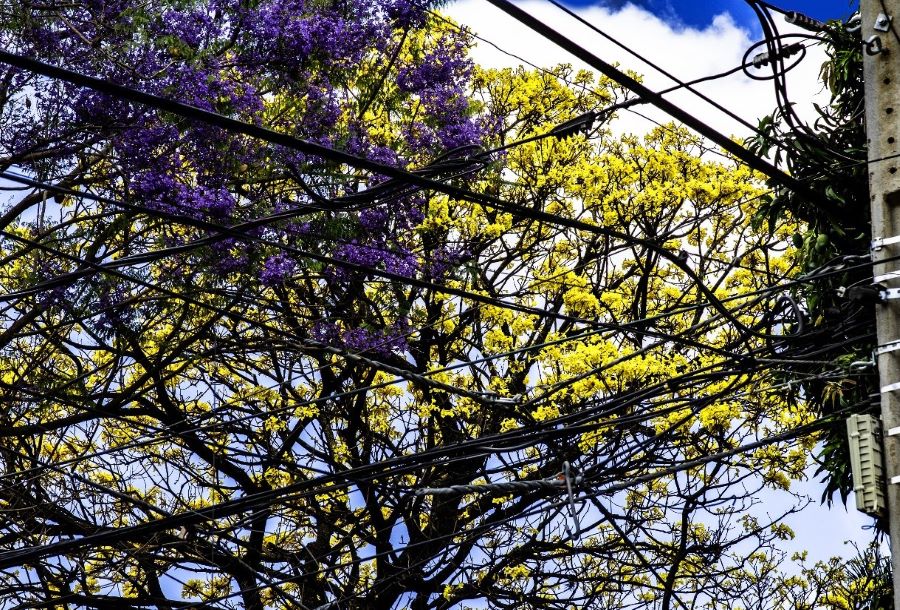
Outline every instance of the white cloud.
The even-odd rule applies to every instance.
[[[598,6],[576,9],[580,15],[630,48],[684,81],[722,72],[740,65],[743,55],[753,42],[750,32],[736,24],[727,13],[715,16],[709,26],[703,29],[689,28],[663,19],[641,8],[629,4],[617,11]],[[586,67],[567,53],[483,0],[458,0],[444,9],[447,14],[505,50],[542,67],[549,67],[561,62]],[[642,74],[645,84],[656,90],[667,88],[675,83],[551,5],[541,0],[526,0],[517,4],[606,61]],[[776,107],[772,83],[752,80],[739,73],[726,78],[698,85],[698,89],[753,125]],[[817,82],[818,70],[825,57],[819,49],[811,49],[804,61],[788,74],[789,89],[800,113],[810,119],[814,116],[811,103],[814,94],[819,104],[826,101]],[[667,98],[727,135],[746,136],[749,130],[686,90],[670,94]],[[477,63],[496,67],[518,65],[518,61],[482,42],[473,51]],[[617,130],[643,132],[650,126],[648,122],[630,113],[621,113]],[[646,106],[637,109],[658,120],[668,120],[665,114]],[[782,32],[793,31],[785,23]]]

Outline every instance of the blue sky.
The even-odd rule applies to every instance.
[[[629,2],[635,4],[655,13],[669,21],[679,21],[685,25],[701,29],[709,25],[715,15],[727,12],[731,14],[735,22],[753,32],[758,31],[758,25],[754,14],[745,0],[712,0],[708,1],[686,0],[565,0],[571,6],[580,6],[599,5],[613,8],[617,8]],[[858,3],[851,0],[779,0],[772,3],[786,10],[796,10],[821,20],[847,18],[856,8]]]

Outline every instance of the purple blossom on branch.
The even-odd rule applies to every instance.
[[[267,287],[272,287],[284,284],[294,273],[296,269],[296,262],[283,253],[271,256],[267,258],[260,274],[260,280],[263,285]]]
[[[310,338],[318,342],[334,347],[345,348],[359,353],[380,356],[385,356],[408,349],[407,338],[410,332],[407,318],[400,318],[392,325],[382,329],[359,327],[344,329],[337,323],[320,321],[314,324],[310,332]]]

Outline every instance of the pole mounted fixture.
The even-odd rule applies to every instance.
[[[558,139],[562,139],[579,134],[588,134],[592,128],[597,117],[595,112],[589,111],[562,123],[554,127],[550,133]]]
[[[853,20],[851,27],[859,32],[865,52],[863,58],[865,97],[865,119],[868,147],[868,173],[873,237],[872,250],[874,282],[883,285],[886,294],[900,294],[900,266],[894,259],[900,250],[900,221],[900,162],[900,81],[900,42],[891,15],[900,14],[900,0],[861,0],[859,21]],[[894,349],[900,339],[900,299],[886,298],[875,304],[878,348],[875,352],[875,361],[878,369],[881,401],[881,434],[888,433],[883,440],[884,477],[887,481],[885,518],[889,529],[893,575],[894,606],[900,609],[900,434],[900,350]],[[871,491],[872,480],[859,479],[862,502],[866,508],[878,509],[880,500]],[[857,430],[860,442],[869,423]],[[873,463],[877,458],[873,453],[868,459]]]
[[[880,420],[873,415],[855,414],[846,419],[854,492],[858,510],[874,516],[884,515],[887,509],[882,460],[883,446]]]

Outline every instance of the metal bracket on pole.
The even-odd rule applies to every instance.
[[[900,350],[900,339],[898,339],[876,347],[874,353],[876,357],[880,355]]]
[[[890,29],[890,25],[893,18],[883,13],[879,13],[877,17],[873,26],[873,29],[880,32],[888,32]]]
[[[880,250],[885,246],[900,243],[900,236],[892,236],[894,237],[878,238],[874,238],[871,243],[870,247],[872,251],[876,251]]]
[[[881,292],[881,300],[884,301],[895,300],[900,299],[900,289],[896,288],[892,289],[886,289]]]
[[[895,391],[900,390],[900,381],[895,383],[889,384],[881,387],[880,390],[881,393],[889,393]]]
[[[900,279],[900,271],[893,271],[885,274],[879,275],[874,277],[873,280],[876,284],[891,280]]]

